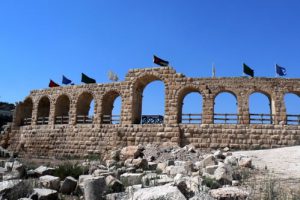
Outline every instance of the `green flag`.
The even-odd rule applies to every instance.
[[[254,77],[254,70],[252,69],[244,63],[243,64],[243,72],[248,75],[252,77]]]
[[[82,74],[81,82],[88,84],[91,83],[96,83],[96,80],[89,77],[83,73]]]

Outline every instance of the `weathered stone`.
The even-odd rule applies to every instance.
[[[142,177],[141,183],[143,187],[148,187],[153,186],[155,185],[151,185],[151,180],[155,180],[159,179],[158,175],[155,173],[149,173],[145,175]]]
[[[39,181],[41,186],[46,188],[49,189],[56,190],[58,191],[60,187],[60,178],[58,177],[53,176],[49,175],[44,175],[46,176],[41,176],[39,179]]]
[[[218,168],[215,170],[214,175],[215,179],[222,184],[231,184],[232,180],[232,176],[233,172],[231,166],[223,163],[219,163]]]
[[[132,159],[131,163],[132,163],[135,168],[140,168],[144,170],[148,169],[148,161],[146,159],[138,158],[136,159]]]
[[[22,180],[11,180],[7,181],[2,181],[0,185],[0,195],[3,194],[7,193],[10,189],[11,190],[22,183]]]
[[[141,182],[143,174],[141,173],[125,173],[120,176],[120,180],[123,184],[123,185],[127,187],[128,186],[137,185],[143,183]]]
[[[142,155],[143,155],[140,147],[138,146],[129,146],[125,147],[121,150],[120,155],[120,159],[124,161],[130,158],[133,159],[140,157],[142,157]]]
[[[81,192],[83,192],[84,188],[84,182],[87,178],[88,179],[95,177],[91,175],[80,175],[78,181],[78,186]]]
[[[34,191],[30,198],[32,199],[36,199],[33,197],[35,197],[39,200],[57,200],[58,198],[58,192],[54,190],[48,189],[44,189],[34,188]]]
[[[77,184],[77,180],[74,178],[70,176],[69,176],[67,177],[66,177],[64,181],[62,183],[60,188],[60,192],[64,194],[70,194],[75,191]]]
[[[209,191],[209,193],[213,198],[218,199],[234,200],[238,199],[239,200],[246,200],[248,198],[249,194],[246,190],[235,187],[223,187],[225,188],[214,189]]]
[[[248,157],[241,157],[238,162],[238,163],[240,167],[244,167],[251,168],[252,166],[252,159]]]
[[[194,163],[194,168],[198,170],[202,170],[203,169],[207,166],[209,166],[217,164],[216,161],[215,157],[212,155],[208,155],[202,160]]]
[[[124,188],[123,184],[117,179],[114,177],[110,175],[105,178],[106,186],[108,187],[108,191],[111,192],[122,192]]]
[[[224,163],[232,166],[237,166],[238,162],[237,158],[233,156],[229,156],[225,158]]]
[[[128,194],[124,192],[120,192],[122,193],[117,193],[107,194],[105,197],[106,200],[126,200],[131,198],[128,198]]]
[[[154,171],[152,170],[156,170],[157,169],[157,165],[159,164],[152,162],[148,162],[148,169]]]
[[[158,163],[157,165],[157,169],[156,169],[158,173],[165,173],[165,172],[167,165],[167,164],[163,162],[164,163]]]
[[[96,200],[101,199],[102,196],[106,190],[107,190],[105,181],[105,177],[101,176],[97,177],[87,178],[83,181],[83,188],[84,198],[90,200]]]
[[[210,166],[206,166],[205,171],[205,172],[209,174],[214,175],[215,172],[218,167],[218,165],[212,165]]]
[[[167,174],[169,174],[171,176],[175,176],[177,174],[185,174],[185,175],[189,173],[189,172],[186,168],[185,166],[170,166],[166,167],[166,169]]]
[[[110,157],[111,159],[117,161],[121,160],[120,159],[120,152],[122,151],[118,150],[113,150],[112,152],[111,150]]]
[[[109,168],[117,164],[117,161],[115,160],[106,160],[106,164],[107,168]]]
[[[162,185],[164,186],[160,186],[154,187],[141,189],[135,192],[132,199],[135,200],[152,200],[156,199],[173,200],[184,200],[186,199],[184,195],[181,193],[177,187],[166,185]]]
[[[214,152],[214,157],[217,159],[221,159],[221,160],[225,159],[226,156],[225,156],[221,150],[218,150]]]
[[[48,167],[44,166],[41,166],[39,167],[34,170],[36,174],[38,174],[40,176],[49,175],[53,175],[55,169],[53,168]]]

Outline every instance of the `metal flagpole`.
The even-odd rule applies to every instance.
[[[278,76],[276,67],[276,63],[274,64],[275,74],[276,79]]]

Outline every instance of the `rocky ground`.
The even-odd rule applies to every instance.
[[[288,153],[280,153],[280,149],[232,152],[228,148],[212,151],[200,151],[189,145],[182,148],[165,143],[160,146],[151,145],[141,146],[129,146],[113,151],[102,160],[95,158],[87,160],[61,160],[45,159],[5,158],[0,164],[0,199],[6,199],[10,200],[19,199],[45,200],[60,199],[75,200],[79,199],[94,200],[102,199],[113,200],[153,200],[174,199],[209,200],[217,199],[221,200],[266,199],[297,199],[300,195],[290,190],[286,192],[275,183],[274,179],[265,178],[271,168],[277,176],[276,180],[293,178],[298,179],[299,172],[297,167],[299,159],[291,164],[292,160],[288,160],[287,154],[296,160],[300,154],[299,147],[281,148]],[[283,164],[290,171],[281,174],[280,167],[282,160],[290,165]],[[9,152],[0,148],[1,157],[9,157]],[[297,177],[291,174],[297,172]],[[287,166],[296,166],[290,168]]]

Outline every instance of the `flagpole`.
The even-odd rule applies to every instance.
[[[275,78],[279,77],[278,76],[276,68],[276,63],[274,64],[275,74]]]
[[[216,76],[215,71],[215,66],[213,62],[212,65],[212,78],[214,78],[216,77],[215,74]]]

